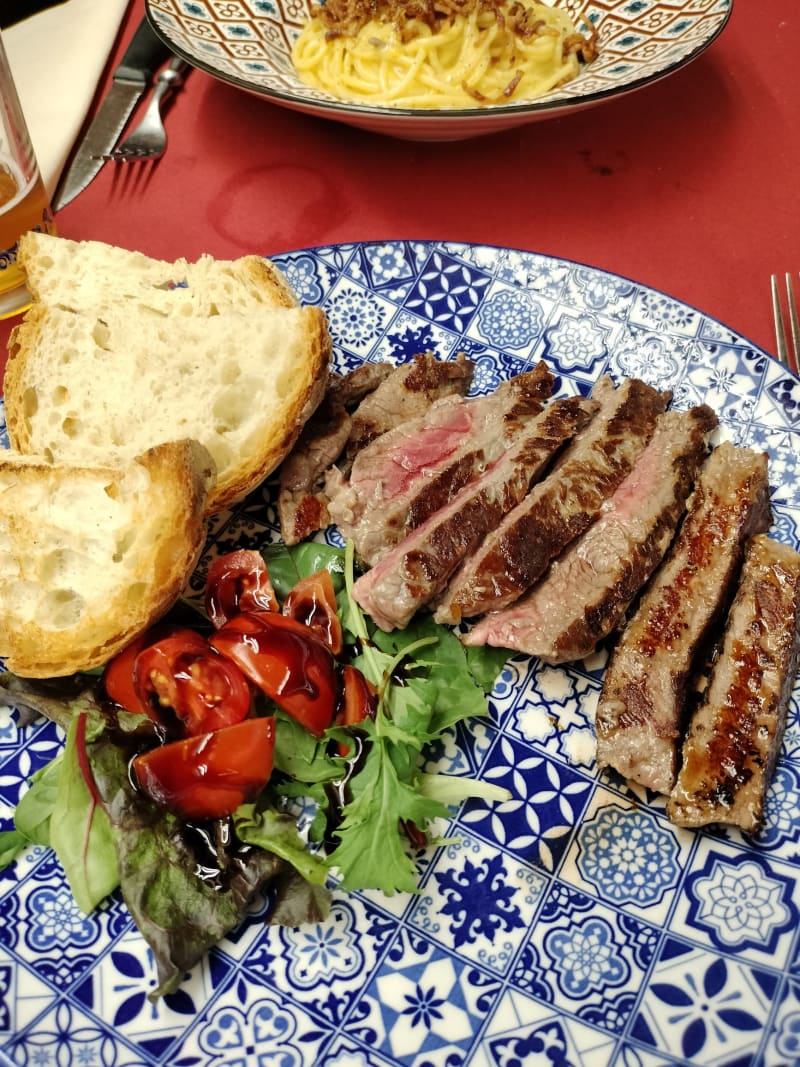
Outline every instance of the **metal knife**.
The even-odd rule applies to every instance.
[[[149,87],[154,73],[172,53],[164,42],[158,38],[145,16],[137,29],[119,65],[113,73],[111,86],[74,153],[69,165],[62,177],[53,199],[53,210],[62,208],[84,189],[99,172],[106,161],[104,157],[115,145],[138,101]]]

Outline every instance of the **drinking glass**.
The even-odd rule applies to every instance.
[[[0,318],[6,318],[22,310],[31,303],[23,273],[17,264],[17,246],[19,238],[25,231],[34,230],[55,233],[52,214],[10,69],[2,40],[0,35]]]

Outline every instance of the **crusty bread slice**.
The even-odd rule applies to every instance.
[[[217,464],[217,481],[206,502],[209,515],[225,508],[248,493],[281,462],[324,393],[331,347],[325,313],[317,307],[266,308],[202,318],[191,316],[143,316],[135,305],[124,303],[97,314],[72,312],[35,303],[11,335],[5,381],[6,426],[13,449],[58,463],[97,465],[113,459],[132,457],[165,440],[187,437],[202,441]]]
[[[182,259],[172,262],[153,259],[143,254],[96,241],[76,241],[42,233],[28,232],[20,239],[16,261],[25,273],[28,287],[34,301],[71,310],[95,312],[128,301],[135,303],[143,313],[190,315],[204,317],[265,307],[293,307],[299,302],[283,273],[267,259],[254,255],[231,261],[217,260],[206,254],[194,263]]]
[[[51,465],[39,459],[0,450],[0,652],[10,670],[28,677],[60,676],[99,666],[172,607],[197,562],[205,541],[206,525],[204,517],[206,493],[214,478],[213,462],[207,451],[194,440],[163,443],[123,466],[86,467]]]

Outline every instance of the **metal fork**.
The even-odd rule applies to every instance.
[[[800,359],[800,325],[791,274],[786,272],[785,277],[786,299],[787,306],[786,317],[791,338],[791,344],[789,344],[779,288],[778,278],[775,274],[771,276],[771,289],[778,359],[796,374],[800,372],[798,368],[798,359]]]
[[[165,96],[179,87],[184,80],[189,64],[176,57],[156,76],[154,89],[142,120],[129,135],[106,156],[107,159],[119,162],[126,162],[132,160],[154,160],[163,155],[167,145],[167,136],[162,117],[162,103]]]

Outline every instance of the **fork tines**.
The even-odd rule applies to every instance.
[[[787,304],[786,317],[788,321],[788,334],[782,306],[778,278],[775,274],[771,276],[771,290],[778,359],[794,372],[798,373],[798,358],[800,358],[800,326],[791,273],[786,272],[785,277],[786,303]]]

